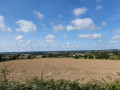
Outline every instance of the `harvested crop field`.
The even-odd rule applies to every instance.
[[[104,78],[105,80],[109,80],[109,78],[117,78],[117,72],[120,72],[120,61],[116,60],[91,60],[93,59],[87,60],[76,59],[68,58],[43,58],[39,59],[34,59],[30,60],[26,59],[27,60],[18,60],[3,62],[1,63],[0,61],[0,68],[3,68],[3,65],[9,65],[9,70],[12,71],[9,76],[10,77],[14,77],[15,80],[23,80],[31,78],[36,76],[41,77],[42,72],[45,79],[46,78],[50,79],[52,78],[56,80],[56,79],[60,79],[63,78],[67,80],[71,80],[80,79],[81,83],[82,81],[84,82],[88,81],[92,79],[96,79],[103,80],[100,78]]]

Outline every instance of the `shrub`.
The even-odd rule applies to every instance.
[[[72,58],[79,59],[79,56],[76,55]]]

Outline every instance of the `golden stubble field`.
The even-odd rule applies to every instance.
[[[16,80],[22,80],[28,79],[32,77],[38,76],[40,78],[43,71],[44,78],[50,79],[52,78],[56,80],[59,79],[63,78],[67,80],[73,80],[80,79],[81,82],[85,82],[90,80],[92,79],[96,79],[103,80],[100,78],[105,78],[103,79],[108,80],[109,77],[116,78],[117,76],[117,72],[120,72],[120,61],[116,60],[91,60],[93,59],[89,60],[74,59],[70,58],[43,58],[39,59],[34,59],[30,60],[26,59],[27,60],[18,60],[3,62],[1,63],[0,61],[0,68],[2,68],[4,64],[6,65],[10,65],[9,69],[12,70],[13,70],[10,74],[9,76],[14,78]]]

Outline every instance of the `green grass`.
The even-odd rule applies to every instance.
[[[120,60],[119,57],[113,54],[110,54],[109,57],[110,58],[106,60]],[[83,57],[79,57],[79,59],[86,59]],[[93,59],[96,59],[94,55],[93,54]]]
[[[119,60],[119,57],[114,55],[113,55],[109,57],[111,58],[109,59],[114,60]]]

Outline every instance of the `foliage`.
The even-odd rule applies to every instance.
[[[113,54],[117,56],[119,55],[118,52],[119,51],[114,51]]]
[[[88,58],[90,59],[93,59],[93,56],[91,55],[90,54]]]
[[[88,55],[85,55],[84,58],[87,59]]]
[[[79,59],[79,56],[76,55],[72,58]]]
[[[77,57],[77,56],[73,58],[78,59],[84,59],[82,58],[89,59],[109,59],[116,60],[120,60],[120,51],[118,50],[87,50],[85,51],[52,51],[38,52],[40,51],[36,52],[16,52],[4,53],[0,53],[0,62],[4,61],[13,60],[24,59],[28,59],[43,58],[60,58],[73,57],[73,55],[76,55],[78,53],[83,54],[83,56],[77,55],[80,57]]]
[[[103,53],[98,53],[95,55],[96,59],[109,59],[109,54],[105,52],[101,52]]]

